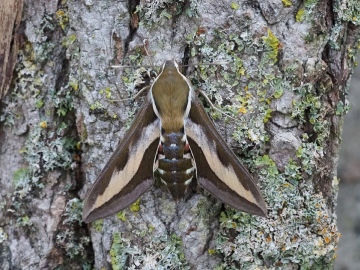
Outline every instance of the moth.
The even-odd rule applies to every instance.
[[[197,180],[198,184],[221,201],[238,210],[265,217],[267,212],[266,205],[257,185],[251,176],[222,138],[197,98],[188,79],[180,72],[176,61],[166,61],[163,65],[161,71],[152,84],[148,95],[130,128],[88,192],[84,202],[83,221],[89,222],[106,217],[126,208],[133,203],[154,184],[154,172],[157,171],[161,181],[167,188],[175,200],[182,199],[191,181]]]

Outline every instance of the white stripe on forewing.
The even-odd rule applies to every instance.
[[[185,171],[185,174],[189,174],[193,172],[195,169],[196,168],[192,167],[188,169]]]
[[[191,183],[191,182],[193,178],[192,176],[191,178],[190,178],[183,183],[187,186]]]
[[[157,119],[143,130],[141,137],[137,140],[133,140],[138,144],[134,145],[130,145],[129,157],[127,162],[123,169],[119,171],[114,171],[111,177],[110,181],[108,185],[102,194],[98,196],[90,211],[102,205],[107,202],[113,197],[121,191],[130,181],[138,171],[146,149],[150,146],[151,143],[159,137],[160,130],[159,129],[160,124],[158,119]],[[154,160],[156,154],[154,152]]]
[[[188,136],[192,138],[196,142],[203,152],[205,156],[206,160],[210,167],[218,178],[222,181],[231,189],[242,197],[255,204],[257,204],[257,201],[254,197],[250,190],[246,190],[242,185],[235,173],[234,169],[230,163],[227,167],[222,163],[217,154],[215,142],[206,136],[201,126],[194,123],[188,118],[187,125],[187,132]]]
[[[166,185],[167,185],[167,182],[161,178],[160,177],[161,182]]]

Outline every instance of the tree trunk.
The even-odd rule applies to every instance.
[[[346,92],[358,45],[360,13],[357,1],[306,0],[230,1],[225,0],[183,1],[158,0],[154,1],[63,1],[25,0],[21,25],[22,42],[9,91],[1,105],[0,162],[0,269],[166,269],[328,269],[332,266],[339,237],[334,210],[338,185],[336,170],[342,118],[347,109]],[[203,90],[219,108],[237,119],[228,121],[221,115],[211,114],[219,131],[257,180],[268,207],[268,218],[261,218],[233,210],[199,188],[184,202],[176,203],[162,186],[156,186],[142,196],[137,205],[108,218],[87,225],[82,222],[82,200],[131,123],[142,101],[112,102],[108,100],[130,97],[149,82],[154,73],[140,67],[116,70],[109,67],[114,64],[161,65],[165,59],[174,59],[183,64],[225,62],[225,66],[191,66],[183,71],[196,88]]]

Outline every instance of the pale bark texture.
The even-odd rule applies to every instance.
[[[343,115],[347,111],[346,92],[359,43],[360,6],[357,0],[305,0],[229,1],[225,0],[181,1],[160,0],[152,1],[78,1],[24,0],[21,24],[21,43],[8,94],[2,99],[0,130],[0,269],[332,269],[339,237],[334,210],[338,185],[336,167]],[[207,66],[191,66],[182,70],[195,87],[204,91],[217,106],[235,119],[209,111],[219,131],[257,181],[268,206],[268,218],[261,218],[232,210],[199,188],[183,201],[176,204],[163,186],[157,185],[143,195],[136,204],[114,216],[89,224],[82,223],[82,202],[87,191],[124,135],[141,104],[141,99],[115,103],[108,100],[133,96],[154,78],[154,68],[111,69],[112,64],[150,65],[160,66],[167,59],[176,59],[180,64],[222,62],[227,64]]]
[[[12,77],[12,72],[16,63],[17,54],[20,42],[21,32],[19,28],[21,20],[22,10],[22,0],[9,0],[7,1],[0,1],[0,6],[0,49],[0,98],[5,95],[10,85]]]

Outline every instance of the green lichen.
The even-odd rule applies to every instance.
[[[303,9],[299,9],[297,13],[296,14],[296,18],[295,16],[296,22],[302,22],[304,20],[305,16],[305,10]]]
[[[93,222],[92,221],[92,225],[97,232],[101,232],[103,227],[103,220],[101,219],[99,220],[97,220]]]
[[[282,0],[283,6],[286,7],[290,7],[294,4],[289,0]]]
[[[263,175],[266,176],[272,179],[278,176],[279,172],[274,161],[267,155],[262,155],[264,156],[259,156],[255,161],[255,165],[258,167],[262,168],[265,167],[266,169],[261,172],[265,174]]]
[[[279,98],[283,95],[284,91],[284,89],[280,87],[278,88],[276,88],[274,92],[274,98],[278,99]]]
[[[104,109],[104,107],[99,101],[95,101],[95,103],[91,104],[90,105],[89,109],[92,111],[99,111]]]
[[[68,36],[62,38],[62,46],[67,48],[68,46],[69,48],[69,45],[73,44],[77,39],[76,35],[74,34],[72,34]]]
[[[116,214],[117,218],[123,221],[126,221],[127,220],[126,217],[125,211],[121,211]]]
[[[111,99],[112,96],[111,89],[110,87],[106,87],[106,88],[99,91],[101,93],[99,94],[104,94],[106,98],[107,99]]]
[[[113,235],[113,240],[110,251],[110,255],[112,268],[114,270],[118,270],[125,269],[128,257],[126,254],[126,249],[121,240],[121,236],[118,232]]]
[[[35,106],[38,110],[39,109],[43,108],[45,103],[44,103],[43,99],[40,99],[36,101]]]
[[[278,54],[279,46],[280,43],[276,36],[274,35],[270,29],[268,29],[268,35],[263,37],[264,44],[266,49],[265,50],[266,54],[266,58],[273,63],[275,63],[279,60],[277,58]]]
[[[265,112],[264,118],[263,121],[265,123],[267,123],[271,118],[272,109],[267,109]]]
[[[139,212],[140,210],[140,199],[141,198],[137,199],[134,203],[129,206],[130,211],[133,212]]]
[[[231,8],[235,10],[239,9],[239,7],[238,3],[234,2],[232,2],[230,6]]]
[[[75,91],[77,91],[79,88],[79,84],[77,80],[73,78],[69,83],[69,86]]]
[[[57,10],[55,14],[56,14],[56,19],[57,19],[60,26],[63,30],[67,30],[66,29],[69,25],[69,16],[67,10],[68,9],[61,9]]]
[[[32,224],[32,222],[31,222],[29,217],[25,215],[26,216],[19,217],[17,220],[17,225],[20,226],[24,227],[25,226],[31,226]]]
[[[284,170],[284,175],[288,182],[292,184],[294,186],[298,186],[299,181],[304,179],[303,178],[302,171],[302,167],[299,166],[294,160],[290,159],[286,164]]]

